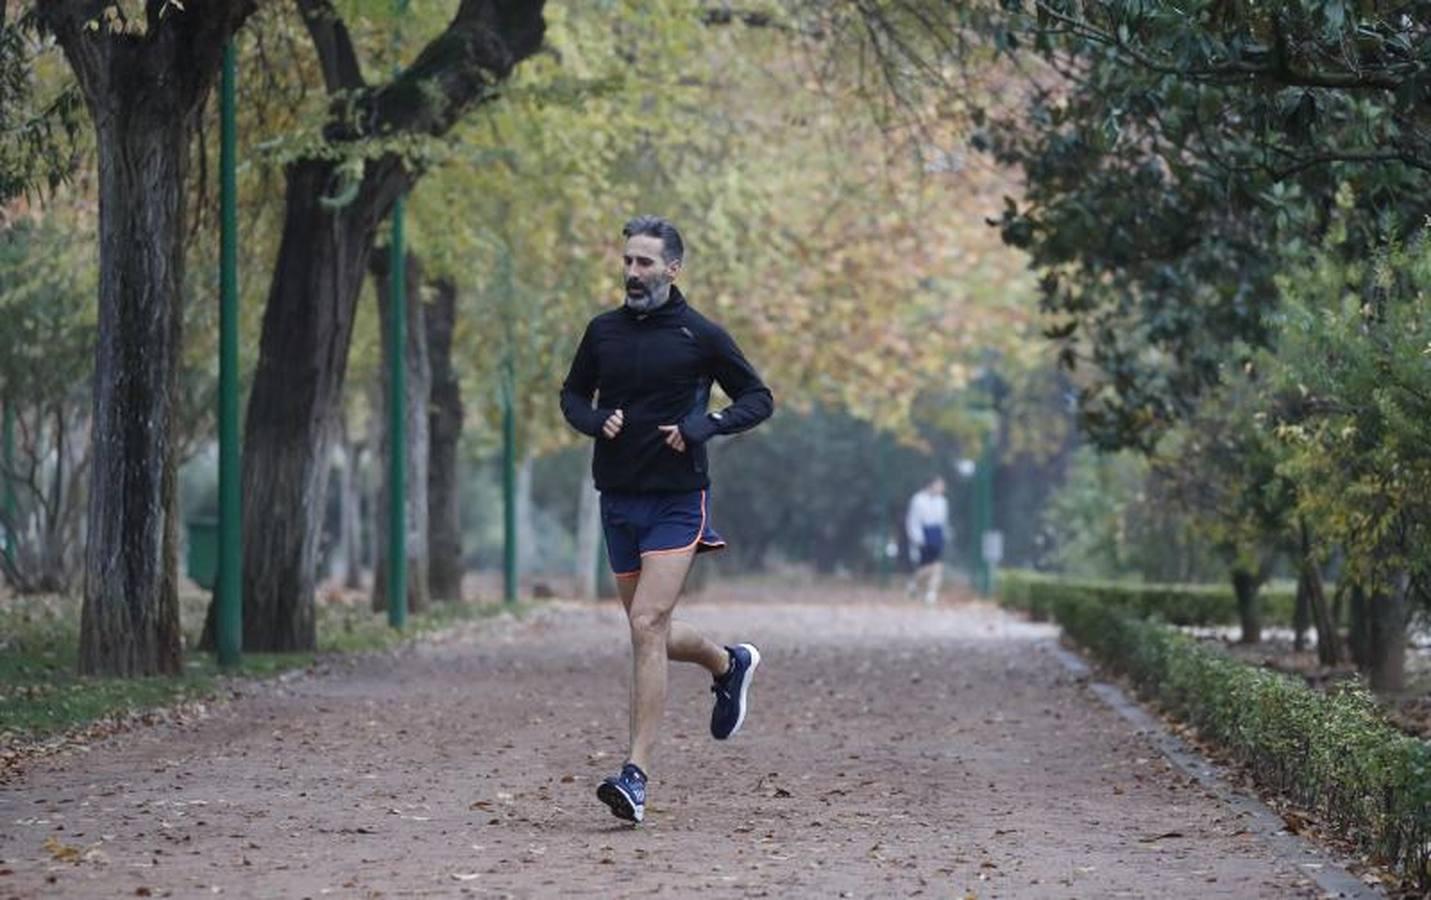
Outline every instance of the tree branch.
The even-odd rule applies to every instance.
[[[412,65],[386,84],[359,98],[357,120],[334,121],[327,130],[329,140],[355,140],[366,136],[402,133],[441,136],[469,109],[496,96],[498,84],[510,75],[517,63],[539,51],[545,31],[542,0],[463,0],[450,25],[424,48]]]
[[[345,24],[329,0],[297,0],[297,4],[314,46],[323,72],[325,86],[330,94],[360,90],[366,87],[351,38]]]
[[[1404,78],[1386,73],[1367,73],[1350,70],[1335,72],[1312,72],[1297,69],[1282,61],[1271,61],[1267,63],[1233,62],[1196,67],[1183,67],[1164,62],[1132,46],[1121,38],[1082,19],[1067,15],[1039,0],[1037,7],[1040,12],[1068,27],[1080,37],[1115,49],[1150,71],[1196,80],[1215,81],[1251,78],[1273,84],[1292,87],[1321,87],[1347,90],[1364,89],[1393,92],[1403,85]]]

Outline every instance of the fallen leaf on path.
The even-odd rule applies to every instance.
[[[451,878],[456,881],[462,882],[474,880],[481,876],[481,872],[463,873],[455,873],[451,873]]]
[[[83,851],[78,847],[64,844],[52,835],[46,839],[43,845],[44,849],[50,853],[55,860],[76,863],[80,860]]]
[[[1151,843],[1159,840],[1185,837],[1182,833],[1174,831],[1170,831],[1158,835],[1141,837],[1140,836],[1139,841],[1145,843]]]

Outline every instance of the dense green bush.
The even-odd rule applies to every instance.
[[[1048,619],[1055,600],[1061,598],[1093,600],[1139,618],[1155,618],[1176,625],[1229,625],[1238,623],[1236,598],[1230,585],[1199,585],[1123,582],[1064,578],[1059,576],[1016,570],[1007,570],[999,572],[997,589],[999,602],[1007,608],[1026,612],[1038,619]],[[1260,593],[1264,624],[1290,625],[1295,603],[1295,589],[1265,585]]]
[[[1328,824],[1426,889],[1431,887],[1428,853],[1431,836],[1431,747],[1388,724],[1367,692],[1354,686],[1324,695],[1287,676],[1239,662],[1168,627],[1129,616],[1116,606],[1092,600],[1075,590],[1057,596],[1050,610],[1068,635],[1103,663],[1128,677],[1142,694],[1247,765],[1258,783],[1318,812]]]

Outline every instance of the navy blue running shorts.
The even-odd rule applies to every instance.
[[[942,555],[944,547],[944,534],[943,529],[937,526],[927,526],[923,528],[924,542],[919,549],[919,566],[922,567],[938,561]]]
[[[657,494],[602,492],[600,508],[609,561],[615,576],[619,578],[640,576],[642,557],[687,552],[694,549],[697,553],[723,549],[726,543],[712,528],[708,511],[707,490],[683,493]]]

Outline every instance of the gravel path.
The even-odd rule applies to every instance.
[[[1309,882],[1246,829],[1240,815],[1169,766],[1149,742],[1104,705],[1055,658],[1052,628],[1021,623],[988,606],[969,604],[932,609],[858,595],[751,601],[748,594],[712,592],[680,613],[722,640],[754,640],[764,653],[745,730],[727,745],[708,738],[709,680],[691,667],[674,667],[667,723],[644,826],[619,824],[593,796],[595,782],[618,767],[624,747],[627,653],[623,621],[615,605],[553,604],[523,622],[490,622],[386,656],[341,663],[319,676],[266,685],[192,723],[146,729],[36,764],[0,793],[0,896],[561,896],[1316,897]]]

